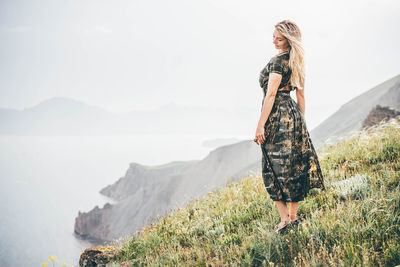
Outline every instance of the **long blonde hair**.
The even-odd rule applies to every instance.
[[[284,20],[279,22],[274,26],[287,40],[289,44],[290,53],[289,66],[292,71],[290,82],[291,85],[299,89],[303,89],[302,85],[304,86],[305,75],[304,52],[303,46],[301,42],[302,40],[302,35],[300,30],[296,23],[290,20]]]

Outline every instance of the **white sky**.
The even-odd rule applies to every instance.
[[[292,19],[302,28],[306,59],[306,119],[310,130],[336,111],[345,102],[400,73],[399,26],[400,0],[319,1],[203,0],[192,1],[184,0],[109,0],[62,0],[32,1],[0,0],[0,107],[22,109],[56,96],[70,97],[117,112],[156,108],[171,102],[181,105],[261,109],[262,91],[258,83],[259,72],[277,52],[272,44],[273,25],[282,19]]]

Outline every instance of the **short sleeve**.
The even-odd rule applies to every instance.
[[[270,69],[270,73],[277,73],[283,75],[284,68],[282,60],[278,57],[276,57],[271,60]]]

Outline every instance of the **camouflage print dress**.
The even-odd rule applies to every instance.
[[[274,72],[282,75],[282,80],[277,92],[273,106],[266,123],[264,127],[266,139],[264,143],[260,145],[262,152],[262,175],[265,187],[272,200],[280,200],[286,202],[295,202],[303,200],[307,195],[311,188],[318,188],[325,190],[322,173],[320,167],[317,154],[312,143],[303,114],[297,103],[291,97],[290,92],[298,88],[292,87],[289,82],[291,73],[288,63],[289,61],[289,52],[281,54],[275,55],[268,63],[260,73],[259,81],[264,93],[265,98],[268,83],[269,73]],[[288,84],[288,90],[282,90]]]

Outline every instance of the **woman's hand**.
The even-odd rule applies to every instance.
[[[258,126],[256,130],[256,132],[254,142],[255,142],[259,145],[263,143],[264,143],[265,139],[265,131],[264,127]]]

